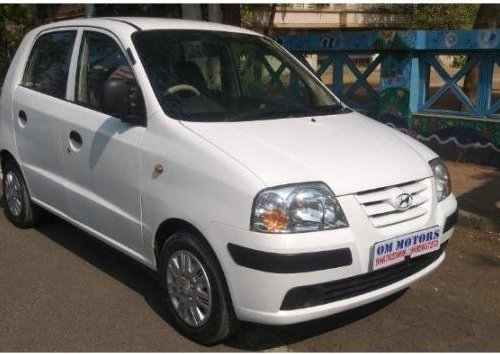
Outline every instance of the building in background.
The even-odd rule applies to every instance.
[[[266,32],[266,28],[270,26],[272,35],[292,34],[315,31],[378,29],[405,29],[410,27],[413,5],[395,4],[279,4],[274,6],[274,15],[272,10],[273,6],[268,4],[261,5],[257,4],[247,5],[249,9],[248,21],[249,27],[260,32]],[[271,16],[274,20],[270,24]]]
[[[48,22],[85,16],[89,17],[113,14],[118,15],[145,16],[165,16],[165,11],[158,12],[153,10],[166,7],[170,8],[169,17],[179,17],[187,19],[200,20],[238,25],[243,25],[259,32],[266,32],[270,26],[273,34],[283,34],[318,31],[369,29],[407,29],[410,25],[413,5],[392,4],[273,4],[206,4],[187,3],[187,4],[61,4],[54,15],[46,19]],[[271,16],[273,20],[270,24]]]

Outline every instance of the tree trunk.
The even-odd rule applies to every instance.
[[[264,31],[264,35],[269,36],[273,35],[272,34],[274,24],[274,20],[276,12],[276,4],[272,4],[271,7],[269,19],[268,24]]]
[[[201,5],[192,3],[194,4],[187,3],[189,4],[182,4],[182,17],[183,19],[196,20],[202,20],[202,16]]]
[[[226,24],[236,26],[241,26],[241,20],[240,5],[238,4],[222,4],[221,7],[222,7],[222,11],[223,23]]]
[[[85,14],[87,18],[90,18],[95,16],[95,5],[93,4],[88,3],[86,4],[85,5]]]
[[[496,29],[500,27],[500,4],[481,4],[477,13],[473,27],[473,29]]]
[[[222,14],[221,5],[219,4],[208,4],[208,20],[211,22],[222,23]]]

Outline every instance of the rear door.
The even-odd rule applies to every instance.
[[[63,112],[63,105],[66,94],[68,74],[77,30],[72,30],[46,32],[38,37],[33,46],[25,68],[22,83],[15,89],[14,96],[13,108],[16,143],[20,159],[20,163],[33,199],[58,210],[64,210],[64,181],[61,157],[60,122]]]
[[[105,30],[83,30],[74,77],[69,80],[74,83],[74,89],[62,115],[61,136],[62,161],[65,172],[70,217],[81,223],[107,241],[140,258],[143,253],[140,195],[140,148],[146,128],[125,123],[117,118],[104,113],[102,106],[102,92],[106,80],[113,78],[121,78],[129,81],[132,87],[136,87],[135,76],[123,49],[116,38]],[[138,90],[130,93],[137,110],[134,114],[141,115],[142,109],[142,101]]]

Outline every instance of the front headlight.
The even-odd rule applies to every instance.
[[[278,187],[267,189],[258,194],[254,202],[251,220],[251,230],[259,232],[270,233],[292,233],[324,230],[340,228],[349,226],[341,207],[332,191],[324,183],[306,183],[301,184]]]
[[[433,172],[436,184],[437,200],[439,202],[446,198],[451,192],[451,180],[446,166],[443,160],[439,158],[435,158],[429,162],[429,164]]]

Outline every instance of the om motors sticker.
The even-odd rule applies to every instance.
[[[422,230],[409,234],[388,240],[383,241],[375,244],[373,251],[373,260],[372,269],[375,270],[399,263],[408,258],[413,258],[439,249],[440,245],[440,230],[439,226],[434,226],[434,227]]]

